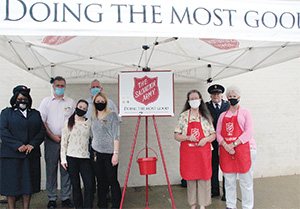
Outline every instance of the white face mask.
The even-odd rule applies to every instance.
[[[22,103],[22,104],[19,105],[19,107],[21,110],[25,110],[27,108],[27,104]]]
[[[191,108],[195,109],[199,107],[200,105],[200,99],[196,99],[198,100],[189,100],[189,104],[191,107]]]

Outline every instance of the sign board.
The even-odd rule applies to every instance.
[[[174,95],[173,82],[174,80],[172,71],[166,71],[136,72],[138,71],[130,72],[126,71],[119,74],[119,112],[120,116],[174,116]]]
[[[158,37],[205,38],[257,40],[282,41],[299,41],[300,37],[300,22],[299,15],[300,1],[242,0],[212,0],[208,1],[202,0],[191,0],[187,1],[177,0],[165,0],[161,1],[155,0],[115,0],[113,1],[101,0],[0,0],[0,34],[5,35],[33,35],[38,36],[45,35],[68,36],[133,36]]]

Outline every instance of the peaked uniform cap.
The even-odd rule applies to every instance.
[[[210,94],[219,93],[224,93],[225,89],[222,85],[216,84],[211,85],[208,89],[208,93]]]

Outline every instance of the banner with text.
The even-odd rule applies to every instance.
[[[119,75],[119,114],[122,116],[174,116],[174,104],[173,81],[173,73],[169,71],[152,71],[150,72],[121,72]]]
[[[177,0],[112,0],[108,1],[100,0],[38,0],[0,0],[0,35],[36,35],[77,36],[81,35],[86,36],[136,36],[159,37],[178,37],[236,39],[280,41],[300,41],[300,1],[295,1],[245,0],[241,1],[235,0],[213,0],[209,1],[199,0],[191,0],[187,1]]]

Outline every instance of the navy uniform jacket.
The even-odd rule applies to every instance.
[[[230,105],[228,101],[222,100],[222,103],[219,111],[217,113],[213,105],[213,102],[212,101],[206,102],[206,104],[213,119],[213,125],[216,131],[216,127],[218,120],[218,119],[221,114],[229,109]]]
[[[26,156],[25,152],[19,152],[18,149],[20,146],[29,144],[33,146],[34,148],[28,156],[29,157],[41,157],[40,145],[43,141],[46,133],[46,130],[42,120],[40,114],[37,110],[33,109],[27,109],[27,118],[25,118],[19,109],[9,107],[2,110],[0,118],[0,131],[2,143],[1,148],[1,158],[25,158]]]
[[[219,194],[219,182],[218,178],[219,168],[219,153],[218,155],[219,149],[219,145],[217,140],[214,140],[212,143],[213,148],[214,148],[212,152],[212,168],[211,189],[212,195],[214,195],[218,196]],[[206,102],[206,104],[210,112],[213,119],[213,124],[216,131],[216,128],[219,117],[223,112],[227,111],[230,107],[230,105],[228,101],[222,100],[221,106],[219,111],[217,112],[214,107],[212,101]],[[224,181],[224,177],[223,179],[223,194],[225,197],[225,190]]]

